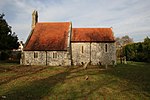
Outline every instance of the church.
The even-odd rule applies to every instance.
[[[116,61],[116,54],[115,41],[114,34],[112,30],[112,28],[73,28],[72,23],[70,22],[38,22],[38,13],[35,9],[32,14],[32,28],[24,46],[20,62],[24,65],[38,65],[59,66],[65,66],[78,65],[82,65],[86,63],[88,63],[92,65],[112,65],[117,62]]]

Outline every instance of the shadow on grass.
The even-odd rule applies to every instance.
[[[5,94],[7,100],[39,100],[45,96],[50,95],[51,91],[52,91],[54,86],[59,83],[63,83],[66,78],[67,75],[68,77],[70,70],[71,69],[65,71],[52,76],[50,76],[47,78],[39,80],[34,81],[28,85],[23,86],[18,88],[15,88],[11,90],[6,93]]]
[[[11,69],[6,67],[0,67],[0,73],[6,72],[7,71],[11,71]]]
[[[52,91],[53,93],[53,88],[57,88],[55,87],[58,83],[60,84],[62,83],[63,84],[65,80],[70,79],[77,77],[85,76],[87,74],[85,73],[81,74],[83,75],[79,75],[67,78],[66,77],[73,73],[78,73],[84,70],[80,67],[75,67],[71,68],[68,68],[64,71],[59,73],[52,76],[47,77],[49,78],[45,78],[43,79],[34,81],[31,83],[27,85],[21,87],[15,88],[17,87],[13,88],[6,93],[4,94],[7,98],[7,100],[39,100],[46,96],[51,96]],[[12,80],[14,80],[20,77],[26,76],[30,74],[26,74],[24,75],[19,76],[12,78],[13,79],[7,81],[2,84],[4,84]],[[39,69],[41,70],[38,70],[32,73],[29,73],[31,74],[29,75],[34,74],[39,72],[44,69]],[[91,75],[93,74],[88,74]],[[92,91],[89,93],[90,94]]]
[[[121,79],[125,79],[125,80],[129,81],[129,88],[132,83],[140,87],[142,90],[143,91],[150,93],[150,78],[149,80],[150,72],[150,68],[147,67],[147,63],[146,65],[135,65],[130,64],[128,65],[120,65],[114,68],[109,68],[111,69],[101,71],[101,73],[99,73],[99,69],[94,68],[90,68],[86,70],[88,71],[83,73],[82,74],[83,70],[81,67],[71,68],[67,68],[67,70],[59,73],[52,76],[50,76],[44,79],[34,81],[28,85],[23,86],[21,87],[15,88],[5,93],[5,95],[7,98],[7,100],[39,100],[46,96],[51,96],[51,92],[52,94],[55,87],[56,89],[57,84],[61,83],[63,84],[65,80],[74,79],[77,77],[81,77],[87,75],[95,75],[99,77],[100,75],[101,74],[113,76],[117,77]],[[81,89],[83,91],[66,91],[71,94],[69,95],[74,95],[76,96],[71,96],[77,99],[82,98],[86,99],[89,95],[91,95],[96,91],[98,91],[100,96],[103,99],[105,99],[106,94],[104,94],[103,90],[100,89],[103,88],[108,85],[116,82],[117,81],[110,78],[106,77],[108,79],[104,79],[104,81],[95,80],[97,81],[96,82],[90,81],[83,82],[88,84],[83,84],[86,86]],[[83,90],[87,87],[89,88],[88,92],[87,90]],[[69,76],[69,75],[72,77],[66,77]],[[79,92],[83,92],[84,93],[79,93]],[[68,97],[69,98],[71,99],[71,97]],[[76,92],[75,93],[75,94],[72,93]],[[91,72],[94,71],[96,72]],[[74,75],[70,75],[71,74],[72,74]],[[147,96],[149,96],[148,94]],[[76,74],[77,73],[79,74]],[[56,98],[57,100],[57,97]]]
[[[150,66],[149,68],[150,64],[150,63],[133,62],[128,63],[130,64],[122,64],[116,65],[118,66],[114,68],[109,70],[104,71],[104,73],[109,75],[117,77],[121,79],[123,79],[127,81],[128,81],[128,87],[133,86],[131,85],[135,85],[138,87],[134,89],[137,91],[141,92],[145,92],[148,93],[143,95],[147,95],[145,96],[150,97]]]
[[[10,77],[9,78],[4,80],[5,81],[0,81],[0,85],[9,83],[10,81],[23,77],[30,75],[35,74],[47,68],[48,67],[42,67],[38,68],[33,70],[35,71],[28,73],[30,72],[24,71],[26,72],[23,72],[19,73],[21,72],[17,73],[17,75]],[[27,66],[30,67],[32,66]],[[11,70],[10,69],[10,71],[11,71]]]
[[[77,99],[81,99],[80,98],[84,99],[88,99],[90,95],[95,94],[93,93],[98,92],[97,94],[97,98],[96,96],[93,98],[91,99],[96,99],[96,100],[100,99],[100,96],[102,100],[106,100],[107,97],[108,99],[108,94],[107,94],[105,89],[104,91],[104,87],[106,87],[110,84],[114,83],[116,81],[114,80],[103,80],[105,81],[101,82],[98,81],[96,82],[100,84],[91,85],[94,86],[86,92],[85,90],[85,94],[84,92],[81,96],[74,97]]]

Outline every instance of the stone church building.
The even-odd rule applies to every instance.
[[[72,23],[70,22],[38,22],[38,15],[37,11],[34,11],[32,15],[32,29],[30,35],[29,35],[22,52],[21,63],[24,65],[40,65],[59,66],[80,65],[87,63],[89,63],[92,65],[112,65],[115,61],[116,63],[116,55],[115,42],[114,35],[112,31],[112,28],[72,28]]]

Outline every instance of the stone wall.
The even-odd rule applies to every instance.
[[[22,56],[21,63],[24,65],[45,65],[56,66],[63,65],[61,66],[66,66],[71,65],[71,60],[69,59],[68,52],[64,51],[24,51],[22,52]],[[35,56],[36,53],[36,58]]]
[[[22,54],[22,64],[27,65],[46,65],[46,52],[44,51],[23,51]],[[38,57],[36,58],[34,58],[34,53],[37,53],[38,55]]]
[[[79,43],[73,42],[75,43],[71,43],[72,47],[72,57],[70,53],[71,52],[63,51],[23,51],[22,54],[21,64],[28,65],[42,65],[59,66],[66,66],[71,65],[71,59],[73,65],[81,65],[86,63],[87,62],[91,62],[92,65],[103,65],[107,64],[108,65],[112,65],[114,60],[116,63],[116,55],[115,44],[113,43],[95,43],[83,42]],[[106,50],[105,45],[107,45],[107,53]],[[35,57],[35,54],[39,56]]]
[[[82,64],[90,61],[90,43],[85,43],[81,42],[83,43],[72,43],[72,59],[73,65],[82,65]]]
[[[54,66],[66,66],[71,65],[71,60],[69,59],[68,52],[62,51],[48,51],[47,54],[47,65]],[[57,57],[56,58],[54,57],[55,53]]]
[[[94,65],[102,64],[103,65],[107,64],[108,65],[112,65],[113,63],[111,62],[115,61],[116,63],[116,55],[115,44],[113,43],[91,43],[91,64]],[[107,44],[107,50],[106,52],[106,47],[105,47]]]
[[[82,64],[90,61],[92,65],[101,65],[99,64],[103,65],[107,64],[108,65],[112,65],[113,60],[114,61],[116,62],[116,55],[115,44],[113,43],[95,43],[83,42],[79,43],[78,41],[78,43],[74,42],[73,44],[72,42],[72,61],[74,65],[82,65]],[[106,50],[105,45],[107,45],[107,53]]]

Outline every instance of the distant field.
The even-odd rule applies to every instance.
[[[148,63],[134,62],[128,62],[128,64],[124,65],[119,64],[115,67],[109,67],[106,71],[104,68],[96,66],[90,66],[85,70],[80,66],[69,67],[71,68],[66,67],[38,66],[23,66],[16,64],[0,64],[0,99],[9,100],[45,100],[64,100],[68,99],[79,100],[77,99],[86,100],[150,100],[150,64]],[[88,79],[86,81],[85,79],[88,75]]]

